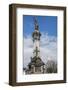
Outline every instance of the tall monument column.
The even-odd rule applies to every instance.
[[[44,73],[44,65],[45,65],[40,56],[40,40],[41,34],[39,30],[39,26],[36,18],[35,16],[34,23],[34,28],[35,26],[34,31],[32,34],[33,42],[34,46],[33,47],[33,57],[31,57],[31,60],[29,64],[28,65],[28,69],[26,70],[26,74],[39,74]]]
[[[39,57],[40,55],[40,39],[41,33],[39,31],[39,27],[36,17],[35,20],[35,24],[34,22],[35,28],[35,29],[32,35],[33,39],[34,47],[33,53],[33,56]]]

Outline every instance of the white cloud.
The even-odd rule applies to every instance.
[[[54,36],[49,36],[48,33],[42,33],[41,39],[40,42],[40,56],[44,63],[45,62],[46,64],[47,60],[55,60],[56,62],[57,58],[57,38]],[[30,58],[32,57],[33,53],[33,45],[32,36],[28,36],[25,38],[24,36],[24,67],[26,67],[27,66],[31,59]]]

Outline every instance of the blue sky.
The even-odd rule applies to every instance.
[[[39,26],[39,29],[41,33],[45,33],[43,32],[48,33],[48,35],[53,36],[57,36],[57,16],[36,16]],[[23,19],[24,25],[24,36],[31,35],[34,30],[34,16],[26,15],[24,15],[23,17],[24,21]]]
[[[57,61],[57,17],[55,16],[36,16],[39,26],[39,30],[42,35],[40,38],[40,56],[44,63],[46,63],[48,59],[49,60],[52,60]],[[34,31],[34,16],[32,16],[24,15],[23,17],[24,21],[23,19],[24,25],[23,23],[24,27],[23,29],[24,31],[24,62],[23,60],[24,64],[24,67],[27,67],[28,63],[32,60],[30,59],[33,55],[33,47],[32,34]]]

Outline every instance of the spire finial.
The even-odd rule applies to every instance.
[[[37,17],[35,15],[35,30],[38,30],[39,26],[38,27]]]

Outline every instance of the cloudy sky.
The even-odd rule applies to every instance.
[[[40,47],[40,56],[43,61],[44,62],[45,62],[46,64],[47,60],[52,60],[57,61],[57,17],[55,16],[36,16],[38,22],[39,28],[39,30],[42,35],[41,34]],[[24,67],[28,67],[27,66],[31,59],[30,59],[33,55],[33,45],[32,36],[32,32],[34,32],[34,16],[32,16],[24,15],[23,18],[24,26],[23,24],[24,34],[24,62],[23,60],[24,64]]]

